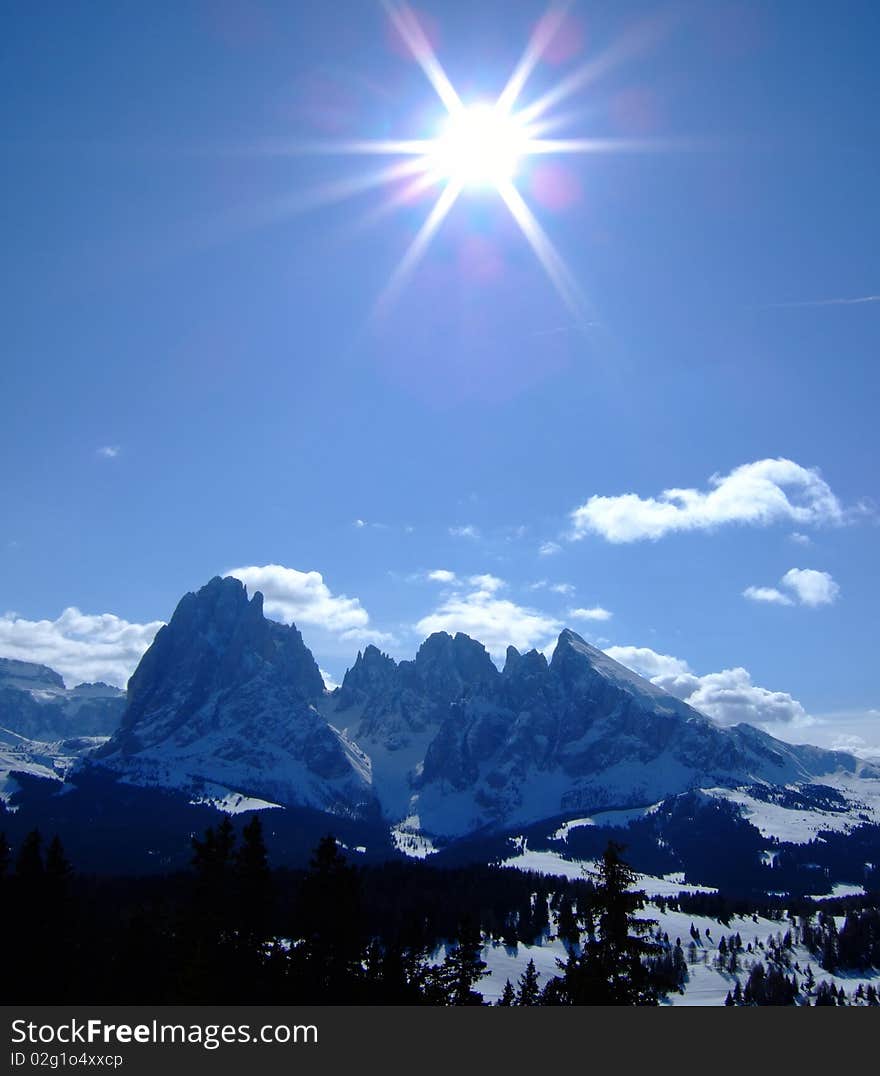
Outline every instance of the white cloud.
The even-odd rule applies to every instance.
[[[452,526],[448,528],[448,533],[454,537],[461,537],[473,539],[479,538],[479,529],[470,524],[459,526]]]
[[[528,589],[535,590],[546,589],[554,593],[566,596],[574,594],[576,588],[571,584],[566,582],[556,583],[550,583],[547,579],[542,579],[528,585]]]
[[[120,449],[120,445],[106,445],[100,447],[96,450],[96,454],[103,458],[110,459],[115,458],[119,455]]]
[[[130,622],[111,613],[93,615],[85,614],[75,607],[67,607],[56,620],[31,621],[9,612],[0,618],[0,655],[46,665],[60,673],[69,687],[81,682],[102,681],[123,687],[162,624],[162,620],[143,624]]]
[[[748,671],[740,666],[700,677],[686,674],[676,677],[658,678],[654,682],[723,725],[732,725],[741,722],[761,726],[807,722],[809,718],[801,703],[785,692],[772,691],[754,684]]]
[[[648,679],[664,676],[675,676],[691,672],[688,663],[670,655],[662,654],[646,647],[622,646],[610,646],[605,651],[610,657]]]
[[[521,606],[509,600],[499,599],[496,594],[504,582],[491,575],[471,576],[470,583],[474,590],[459,590],[448,596],[436,610],[418,621],[414,628],[420,635],[425,636],[438,631],[453,633],[460,631],[480,641],[493,656],[502,657],[509,644],[521,650],[545,646],[563,628],[559,621],[539,611]]]
[[[505,581],[493,575],[487,573],[485,574],[480,574],[469,577],[469,583],[480,591],[492,594],[506,586]]]
[[[840,588],[829,573],[811,569],[800,569],[794,568],[787,571],[780,582],[795,592],[802,604],[814,607],[820,605],[833,603],[839,595]]]
[[[766,525],[785,520],[802,524],[843,523],[844,513],[838,500],[817,470],[803,467],[789,459],[765,459],[742,465],[724,476],[712,475],[707,492],[691,488],[665,490],[658,497],[642,498],[633,492],[611,497],[595,495],[571,514],[573,526],[570,538],[577,541],[589,533],[598,534],[610,542],[622,543],[648,539],[656,540],[675,531],[711,530],[726,524]]]
[[[614,614],[600,606],[596,606],[591,608],[573,608],[569,610],[569,616],[573,618],[592,621],[608,621]]]
[[[324,682],[326,690],[331,692],[340,686],[340,685],[333,677],[330,673],[319,667],[319,672]]]
[[[802,732],[797,728],[783,730],[781,736],[794,742],[802,742],[806,739],[812,744],[834,750],[839,750],[880,763],[880,711],[876,708],[864,708],[815,714],[807,732]]]
[[[358,529],[364,528],[368,525],[366,521],[359,518],[354,520],[353,526]]]
[[[812,538],[808,535],[794,530],[789,536],[790,540],[801,545],[808,546],[812,544]]]
[[[369,615],[358,599],[332,594],[318,571],[303,572],[275,564],[235,568],[225,573],[242,581],[252,594],[258,590],[264,595],[264,610],[267,616],[289,623],[313,625],[338,634],[344,639],[371,641],[388,641],[390,637],[371,628]]]
[[[800,604],[813,607],[825,604],[832,604],[838,597],[840,588],[829,573],[811,569],[791,569],[780,579],[780,585],[793,592]],[[777,588],[760,586],[749,586],[743,592],[743,596],[750,600],[792,606],[795,602],[792,597]]]
[[[562,548],[557,542],[551,541],[546,541],[540,545],[538,552],[540,556],[551,556],[561,552]]]
[[[430,581],[445,583],[455,583],[457,578],[456,574],[452,571],[444,569],[436,569],[428,572],[426,577]]]
[[[612,646],[605,650],[611,657],[637,672],[722,725],[732,725],[743,722],[774,730],[779,725],[805,725],[812,722],[803,706],[788,693],[769,690],[753,683],[748,671],[740,666],[700,676],[693,673],[686,661],[645,648]]]
[[[748,586],[743,592],[743,596],[752,601],[790,606],[794,604],[791,598],[777,589],[772,587]]]

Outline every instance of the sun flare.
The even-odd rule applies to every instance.
[[[438,230],[464,192],[495,193],[507,207],[559,295],[578,324],[588,325],[589,305],[573,274],[528,204],[519,186],[529,186],[528,159],[611,152],[644,148],[637,140],[547,136],[568,124],[567,115],[552,113],[563,101],[584,88],[620,59],[643,47],[642,37],[626,40],[588,60],[524,107],[521,100],[526,83],[550,44],[563,32],[570,0],[550,0],[550,6],[536,26],[521,57],[496,99],[465,104],[444,70],[419,19],[406,0],[380,0],[392,26],[423,71],[446,113],[431,135],[411,138],[358,139],[305,146],[304,151],[401,158],[370,174],[329,186],[317,195],[317,202],[341,200],[374,186],[395,186],[384,205],[371,216],[375,220],[435,188],[436,199],[389,279],[376,305],[377,313],[394,300],[427,251]]]
[[[528,153],[528,137],[524,126],[513,116],[496,105],[483,103],[459,109],[448,116],[432,145],[432,165],[438,176],[466,187],[499,187],[513,180],[522,157]]]

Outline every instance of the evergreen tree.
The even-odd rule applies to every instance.
[[[540,1004],[540,990],[538,984],[539,977],[535,967],[534,960],[530,959],[523,974],[519,977],[519,986],[516,1003],[521,1006],[534,1006]]]
[[[334,836],[328,835],[319,842],[299,894],[292,934],[303,941],[291,951],[291,970],[295,999],[318,1003],[342,1003],[361,1000],[363,981],[361,962],[364,946],[359,873],[343,857]]]
[[[506,1007],[510,1007],[517,1004],[516,999],[515,992],[509,978],[506,981],[502,994],[497,1003],[498,1006]]]
[[[597,913],[596,937],[585,942],[580,956],[571,955],[564,967],[566,991],[571,1004],[612,1004],[623,1005],[656,1004],[657,996],[642,958],[658,952],[660,947],[645,937],[657,921],[637,917],[636,913],[644,907],[645,893],[632,888],[638,876],[621,858],[621,847],[610,841],[594,878],[593,905]]]
[[[482,944],[480,932],[469,920],[464,920],[460,926],[456,943],[448,953],[440,970],[440,979],[446,1004],[457,1006],[483,1005],[483,996],[473,988],[487,972],[487,965],[481,958]]]
[[[255,814],[242,831],[242,842],[235,856],[235,872],[238,900],[238,914],[242,933],[253,949],[259,946],[266,940],[272,907],[272,879],[259,815]]]
[[[72,866],[66,857],[63,846],[57,833],[48,846],[45,863],[45,875],[51,892],[55,895],[63,895],[66,891],[69,880],[73,872]]]
[[[38,883],[42,879],[44,872],[44,865],[42,851],[42,837],[38,829],[34,829],[28,833],[23,842],[16,860],[16,877],[25,885]]]
[[[812,992],[815,986],[815,977],[811,966],[808,962],[804,983],[805,993],[809,996]]]
[[[557,932],[560,939],[567,948],[577,944],[580,938],[580,933],[574,911],[570,900],[564,900],[561,904],[558,915]]]

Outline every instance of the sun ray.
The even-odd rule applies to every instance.
[[[343,201],[372,189],[425,171],[427,164],[419,157],[398,162],[375,171],[320,186],[280,202],[286,206],[286,212],[299,212]]]
[[[450,114],[461,111],[463,106],[460,98],[438,60],[420,24],[416,15],[406,2],[397,4],[390,0],[382,0],[382,4],[392,22]]]
[[[643,152],[666,147],[666,143],[655,140],[643,139],[588,138],[584,139],[528,139],[528,151],[530,155],[569,154],[623,152]]]
[[[497,107],[504,111],[510,111],[518,99],[530,75],[560,28],[567,12],[571,5],[571,0],[560,0],[551,5],[538,23],[520,60],[498,99]]]
[[[419,155],[423,156],[430,152],[434,139],[387,139],[333,140],[306,142],[296,142],[292,141],[280,142],[274,147],[270,142],[264,152],[279,155],[299,156],[320,155],[409,156]]]
[[[368,229],[388,216],[395,210],[409,203],[431,187],[435,186],[437,182],[436,176],[430,171],[425,171],[412,179],[401,189],[390,196],[376,208],[365,214],[356,227],[363,229]]]
[[[619,41],[594,59],[586,63],[563,79],[558,84],[520,112],[519,116],[523,123],[529,124],[541,117],[546,111],[596,80],[622,62],[647,49],[656,39],[660,28],[656,17],[645,21],[634,28]]]
[[[570,270],[512,182],[508,182],[498,186],[499,193],[522,231],[558,293],[580,326],[586,326],[589,322],[586,300]]]
[[[424,255],[434,235],[451,209],[461,192],[463,185],[460,181],[451,180],[442,190],[429,214],[408,248],[378,300],[376,310],[379,314],[388,307]]]

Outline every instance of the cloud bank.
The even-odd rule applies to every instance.
[[[391,637],[371,628],[369,614],[357,598],[349,598],[344,595],[334,595],[324,581],[322,574],[316,571],[303,572],[275,564],[234,568],[224,574],[240,579],[252,594],[258,590],[264,595],[264,610],[267,616],[287,623],[320,627],[346,640],[385,642]]]
[[[29,620],[8,612],[0,618],[0,655],[46,665],[60,673],[68,687],[84,682],[101,681],[123,687],[163,622],[133,623],[112,614],[85,614],[75,607],[67,607],[56,620]]]
[[[753,683],[750,673],[740,666],[701,676],[694,674],[686,661],[645,648],[626,646],[611,646],[605,651],[613,658],[724,726],[745,722],[776,732],[779,725],[807,725],[811,719],[800,702],[787,693],[769,690]]]
[[[727,475],[710,477],[707,490],[673,488],[662,491],[658,497],[643,498],[632,492],[610,497],[595,495],[571,513],[572,529],[569,537],[574,541],[594,533],[613,543],[655,540],[673,532],[706,531],[732,524],[763,526],[782,521],[802,525],[843,522],[844,514],[839,501],[817,470],[804,467],[787,458],[760,460],[737,467]]]
[[[453,633],[460,631],[482,642],[493,657],[502,657],[510,644],[523,651],[544,646],[563,629],[560,621],[539,611],[521,605],[497,596],[506,583],[491,574],[470,576],[467,586],[462,586],[446,596],[440,605],[414,625],[415,631],[423,637],[439,631]]]

